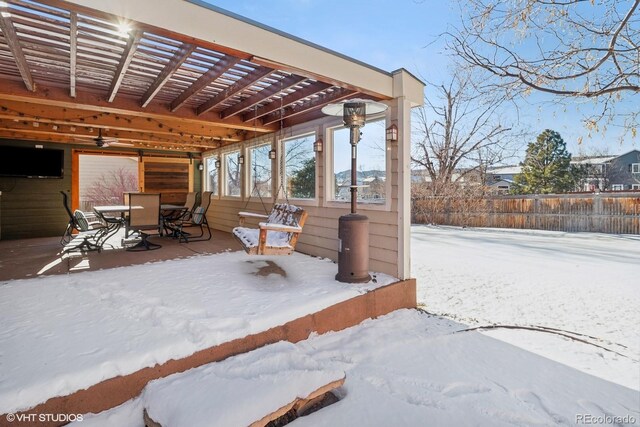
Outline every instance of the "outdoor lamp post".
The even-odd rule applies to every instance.
[[[350,190],[351,214],[340,216],[338,233],[339,241],[338,273],[335,280],[350,283],[357,283],[368,282],[371,278],[368,272],[369,256],[369,234],[368,229],[369,219],[364,215],[357,214],[357,144],[360,140],[360,128],[364,126],[367,116],[376,114],[385,111],[387,106],[381,103],[368,100],[354,99],[334,104],[329,104],[321,109],[324,114],[343,117],[343,122],[350,130],[351,160],[351,177]]]

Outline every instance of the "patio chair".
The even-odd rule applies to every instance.
[[[154,243],[148,241],[149,234],[145,233],[144,231],[152,230],[159,231],[161,226],[160,205],[160,193],[129,193],[129,216],[125,223],[127,236],[131,232],[137,232],[141,239],[136,245],[125,248],[129,251],[148,250],[160,249],[161,245]]]
[[[74,238],[73,234],[93,230],[103,229],[106,226],[101,222],[93,217],[90,217],[85,213],[81,211],[84,219],[86,223],[79,224],[76,216],[69,207],[68,196],[65,191],[60,191],[63,198],[63,205],[69,217],[69,221],[59,243],[63,246],[67,245]]]
[[[204,192],[201,201],[201,205],[197,207],[192,211],[187,219],[181,219],[172,223],[172,226],[176,232],[180,243],[183,242],[189,243],[189,242],[210,240],[213,237],[206,216],[211,203],[211,198],[212,192]],[[199,234],[194,236],[190,233],[183,230],[186,228],[195,228],[195,227],[199,228],[200,232]],[[208,235],[204,238],[205,233]]]

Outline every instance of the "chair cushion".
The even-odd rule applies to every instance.
[[[237,227],[233,229],[233,234],[240,239],[244,246],[250,248],[257,247],[259,243],[259,236],[260,230],[258,229],[242,227]],[[271,247],[292,248],[289,243],[290,239],[289,233],[281,232],[267,231],[266,246]]]

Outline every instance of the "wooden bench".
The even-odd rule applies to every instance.
[[[343,370],[329,369],[289,342],[281,341],[222,361],[206,365],[150,382],[141,393],[146,427],[162,427],[177,426],[202,427],[264,426],[274,420],[291,419],[313,412],[310,407],[324,399],[334,390],[344,384],[345,374]]]
[[[290,255],[295,249],[296,244],[307,217],[307,212],[303,209],[293,205],[281,203],[274,205],[270,214],[265,215],[247,212],[239,212],[239,227],[234,228],[232,234],[240,243],[248,254],[253,255]],[[244,227],[246,219],[266,220],[258,223],[258,228]]]

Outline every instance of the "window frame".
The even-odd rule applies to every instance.
[[[631,166],[631,173],[634,174],[640,174],[640,163],[632,163]]]
[[[335,190],[334,185],[334,131],[342,129],[349,129],[341,123],[326,126],[324,138],[325,142],[325,148],[323,152],[324,157],[324,200],[323,207],[336,208],[349,208],[350,204],[350,200],[342,201],[334,199]],[[386,139],[386,130],[390,125],[389,117],[384,113],[368,118],[365,126],[371,123],[380,121],[384,123],[385,159],[385,197],[384,202],[378,202],[358,200],[357,205],[358,211],[391,211],[392,198],[391,187],[391,158],[392,142]]]
[[[275,170],[272,159],[267,158],[270,163],[271,185],[271,193],[269,196],[261,195],[252,195],[253,185],[253,172],[252,168],[253,158],[252,151],[259,148],[268,147],[270,151],[273,147],[271,140],[267,141],[263,139],[247,145],[245,148],[246,153],[245,158],[245,164],[241,166],[247,166],[246,173],[243,173],[247,181],[245,188],[246,199],[254,198],[258,198],[269,202],[273,202],[274,194],[274,185],[276,181],[274,180],[275,174],[274,175]]]
[[[624,184],[612,184],[611,186],[611,190],[614,191],[624,191]]]
[[[227,169],[228,169],[227,157],[232,154],[237,152],[239,156],[244,154],[244,147],[233,148],[220,152],[221,158],[221,167],[219,170],[224,177],[224,182],[221,181],[220,185],[221,189],[220,199],[227,200],[243,200],[244,196],[243,192],[243,188],[245,181],[245,171],[244,164],[239,165],[239,171],[240,181],[239,186],[240,190],[240,194],[237,196],[227,194],[228,186],[228,178],[227,180],[228,173]]]
[[[211,191],[208,185],[208,177],[210,168],[209,165],[209,160],[216,161],[218,154],[211,153],[203,156],[203,162],[204,166],[202,178],[202,185],[203,191]],[[222,162],[220,168],[215,168],[215,165],[213,165],[213,169],[217,170],[218,177],[217,184],[217,194],[212,194],[212,198],[219,199],[221,198],[221,183],[220,176],[221,176]]]
[[[315,174],[315,183],[314,198],[301,198],[287,197],[284,182],[286,178],[286,142],[289,141],[310,136],[314,142],[318,140],[317,126],[312,127],[301,129],[295,133],[289,136],[283,137],[278,140],[279,151],[278,158],[278,163],[276,166],[278,185],[276,192],[279,201],[285,200],[294,201],[296,205],[307,206],[318,206],[320,198],[319,195],[320,191],[319,172],[319,168],[323,159],[320,153],[313,151],[313,144],[312,151],[316,161]]]

